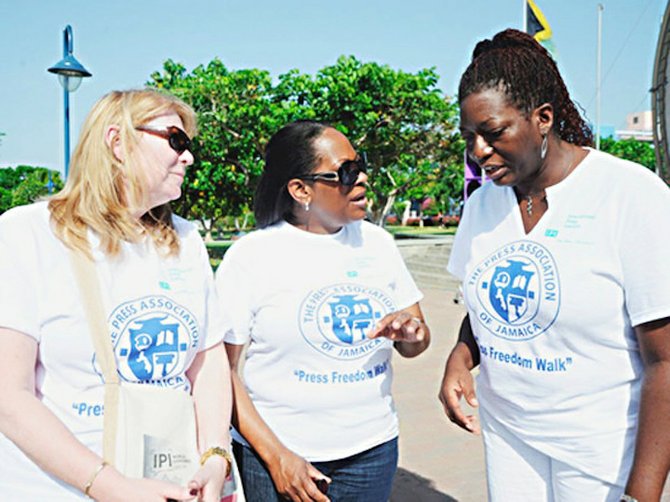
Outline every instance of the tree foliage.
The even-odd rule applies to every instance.
[[[456,107],[437,87],[438,76],[433,68],[408,73],[375,63],[363,63],[352,57],[341,57],[335,64],[310,75],[294,70],[280,76],[275,84],[267,72],[255,69],[230,71],[217,59],[188,73],[178,62],[166,61],[162,71],[151,75],[150,85],[167,90],[191,104],[198,114],[200,133],[196,141],[196,164],[188,171],[183,197],[175,204],[175,210],[186,217],[200,220],[209,230],[226,215],[241,215],[251,207],[254,190],[262,169],[262,152],[271,135],[288,122],[298,119],[314,119],[328,122],[347,135],[357,149],[367,153],[371,169],[369,173],[371,211],[376,221],[382,221],[396,198],[418,190],[435,197],[458,193],[461,187],[460,174],[463,144],[455,130]]]
[[[59,173],[43,167],[37,167],[21,165],[14,168],[4,168],[0,169],[0,214],[15,206],[27,204],[34,202],[39,198],[61,189],[63,184]]]
[[[199,133],[195,141],[196,163],[187,173],[182,196],[173,206],[176,212],[189,218],[199,220],[209,233],[226,215],[240,215],[250,210],[256,182],[261,172],[264,147],[271,135],[291,118],[283,108],[272,101],[272,81],[268,72],[255,69],[230,71],[216,58],[206,66],[199,66],[188,74],[181,64],[170,61],[165,62],[162,73],[152,73],[149,85],[165,89],[189,103],[197,112],[199,123]]]
[[[600,146],[601,150],[623,159],[632,161],[640,164],[652,170],[656,170],[656,158],[653,146],[649,143],[640,141],[634,138],[630,138],[621,140],[615,140],[611,138],[601,138],[601,142]]]
[[[293,72],[280,76],[276,99],[296,102],[308,110],[311,115],[334,125],[350,138],[355,148],[367,152],[370,167],[369,178],[370,210],[375,220],[380,224],[397,198],[420,190],[424,196],[459,190],[455,174],[459,172],[463,146],[455,129],[456,106],[447,99],[437,87],[438,77],[434,68],[421,70],[416,73],[410,73],[374,63],[363,63],[352,57],[340,57],[335,65],[324,68],[312,78]]]

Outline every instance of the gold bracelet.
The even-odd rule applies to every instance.
[[[95,470],[88,481],[85,485],[83,491],[86,496],[90,498],[94,498],[89,493],[95,480],[99,474],[108,464],[106,461],[102,461]]]
[[[203,466],[208,459],[213,456],[221,456],[226,460],[227,464],[226,475],[226,479],[229,475],[231,470],[232,463],[232,459],[229,452],[223,448],[217,446],[208,448],[202,455],[200,459],[200,465]]]

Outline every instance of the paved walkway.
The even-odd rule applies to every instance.
[[[432,331],[432,344],[425,353],[414,359],[394,358],[394,396],[400,420],[400,459],[391,502],[477,502],[486,500],[486,486],[481,438],[462,431],[448,420],[437,397],[447,355],[455,343],[458,328],[465,311],[463,307],[453,303],[453,293],[435,289],[424,289],[423,311]]]

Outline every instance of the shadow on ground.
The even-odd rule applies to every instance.
[[[443,493],[434,488],[432,481],[412,472],[406,470],[402,468],[398,468],[394,479],[390,502],[457,502],[457,499]]]

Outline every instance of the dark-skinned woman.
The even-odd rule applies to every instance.
[[[666,260],[670,230],[670,189],[647,168],[591,149],[592,134],[573,103],[553,59],[531,36],[510,29],[478,44],[460,83],[461,129],[469,155],[491,179],[467,201],[448,267],[462,281],[467,312],[457,342],[448,359],[439,396],[451,421],[473,433],[483,432],[490,501],[658,501],[670,466],[670,271]],[[460,399],[479,407],[479,420],[460,408]],[[471,370],[479,365],[476,396]]]
[[[301,121],[286,125],[270,139],[255,202],[257,230],[237,241],[225,256],[216,278],[222,306],[232,320],[225,341],[233,370],[242,366],[244,344],[249,343],[244,360],[243,380],[234,375],[235,451],[248,502],[290,501],[387,502],[396,468],[398,425],[391,394],[391,358],[394,347],[404,357],[413,357],[426,350],[431,336],[418,303],[421,297],[389,233],[366,221],[366,165],[345,136],[333,128],[317,122]]]

